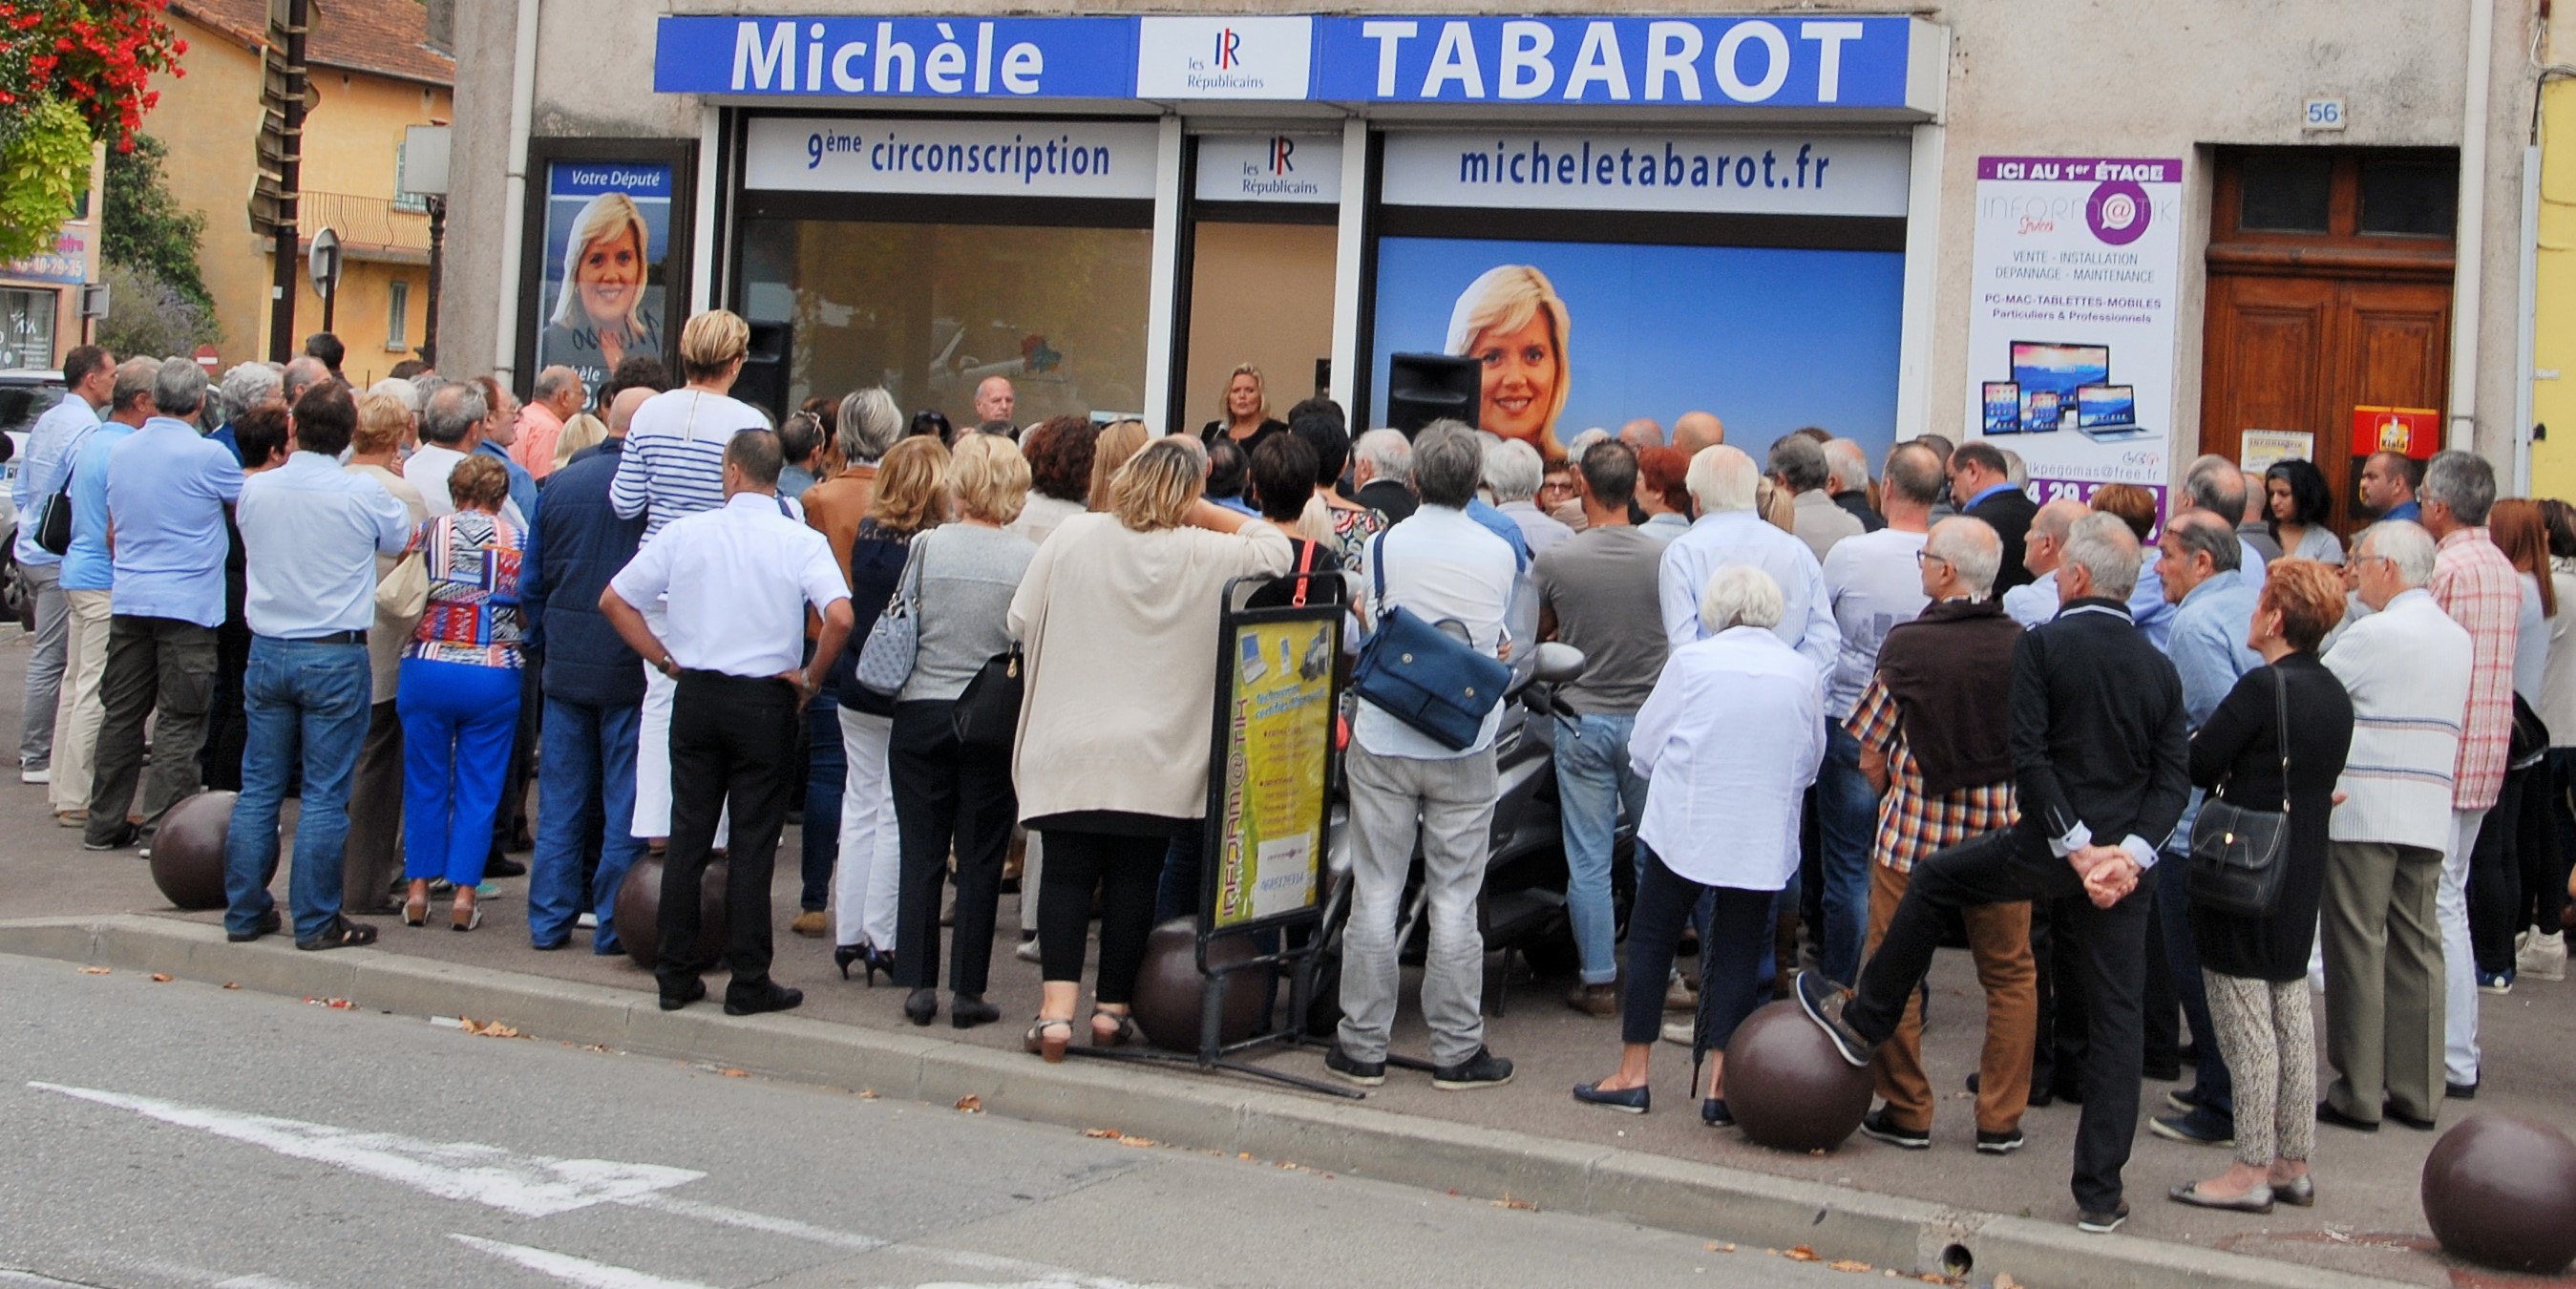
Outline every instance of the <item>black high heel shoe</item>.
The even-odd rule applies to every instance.
[[[932,1023],[937,1011],[937,994],[934,988],[917,988],[908,995],[903,1005],[903,1012],[915,1026],[927,1026]]]
[[[854,945],[840,945],[835,947],[833,957],[842,979],[847,980],[850,966],[854,963],[861,964],[866,985],[872,989],[878,972],[884,972],[890,979],[892,974],[892,955],[869,944],[862,943]]]
[[[961,1030],[997,1021],[1000,1015],[998,1007],[984,1000],[981,994],[959,992],[952,995],[950,1014],[953,1027]]]

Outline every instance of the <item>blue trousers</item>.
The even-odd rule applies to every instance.
[[[1823,873],[1821,968],[1829,979],[1846,986],[1856,981],[1869,921],[1870,856],[1876,831],[1879,800],[1859,768],[1860,744],[1838,721],[1827,719],[1825,752],[1816,782],[1815,802]]]
[[[809,746],[802,837],[800,908],[809,912],[829,908],[830,882],[836,865],[847,764],[837,699],[828,686],[816,694],[806,711],[806,729]]]
[[[565,943],[585,902],[596,915],[593,952],[603,955],[623,953],[613,922],[613,905],[627,870],[646,852],[644,840],[631,836],[641,707],[595,707],[548,697],[542,707],[538,822],[528,890],[530,935],[533,944],[544,948]],[[600,861],[584,893],[584,857],[596,844]]]
[[[280,805],[301,762],[302,796],[290,890],[294,932],[299,941],[322,933],[341,912],[348,799],[368,721],[372,675],[365,645],[309,643],[261,637],[251,643],[244,687],[246,730],[241,789],[225,843],[226,929],[250,933],[275,905],[267,888],[278,864]]]
[[[1569,874],[1567,905],[1580,961],[1580,978],[1584,984],[1607,984],[1617,979],[1616,924],[1612,879],[1613,849],[1624,806],[1631,819],[1643,813],[1646,785],[1630,769],[1629,744],[1635,721],[1634,714],[1585,714],[1554,722],[1553,756],[1560,806],[1562,843]],[[1637,860],[1641,877],[1650,867],[1641,854]]]
[[[491,849],[493,820],[508,773],[521,693],[520,669],[406,658],[401,661],[396,707],[403,723],[405,768],[404,871],[408,880],[444,879],[457,886],[480,885]]]

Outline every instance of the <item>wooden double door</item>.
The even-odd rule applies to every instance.
[[[2204,345],[2201,450],[2240,459],[2240,435],[2249,428],[2313,434],[2314,458],[2336,497],[2334,526],[2345,533],[2368,517],[2356,495],[2360,467],[2350,436],[2353,407],[2364,404],[2444,409],[2449,376],[2453,242],[2447,237],[2362,232],[2359,161],[2344,158],[2326,167],[2327,203],[2312,231],[2247,227],[2282,205],[2248,189],[2275,172],[2259,164],[2222,156],[2213,206]]]

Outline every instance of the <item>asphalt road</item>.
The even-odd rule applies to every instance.
[[[545,1041],[478,1036],[451,1027],[121,971],[100,975],[63,963],[0,956],[0,1284],[233,1287],[590,1285],[605,1289],[860,1285],[1011,1289],[1269,1286],[1853,1285],[1864,1277],[1677,1235],[1234,1158],[1198,1154]]]

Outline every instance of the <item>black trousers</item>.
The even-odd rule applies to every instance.
[[[2522,829],[2522,801],[2540,767],[2508,771],[2498,798],[2483,819],[2471,853],[2466,891],[2472,947],[2478,973],[2502,975],[2517,968],[2515,937],[2523,927],[2521,914],[2525,906],[2519,864],[2519,835]]]
[[[1621,1006],[1622,1042],[1629,1045],[1653,1044],[1661,1028],[1669,972],[1681,929],[1705,897],[1713,909],[1702,935],[1702,982],[1695,1051],[1724,1050],[1738,1025],[1758,1007],[1770,978],[1762,973],[1763,952],[1769,947],[1773,908],[1778,892],[1707,886],[1674,873],[1651,848],[1638,844],[1644,862],[1629,926],[1628,954]]]
[[[1131,1002],[1152,928],[1161,873],[1172,840],[1167,836],[1128,835],[1053,828],[1042,830],[1045,843],[1038,922],[1043,981],[1079,982],[1083,969],[1093,890],[1101,892],[1101,960],[1094,991],[1098,1002],[1121,1006]]]
[[[795,740],[803,730],[796,689],[781,680],[689,671],[678,677],[671,724],[672,812],[659,909],[659,982],[664,996],[674,996],[713,964],[695,960],[700,927],[699,887],[711,854],[720,813],[731,806],[729,877],[726,886],[728,926],[722,959],[732,976],[728,999],[749,999],[764,991],[772,958],[770,890],[776,852],[785,818]]]
[[[1001,875],[1017,810],[1008,751],[971,751],[957,741],[951,721],[952,701],[920,700],[896,704],[889,736],[889,770],[894,792],[900,857],[895,984],[906,989],[936,988],[940,958],[940,905],[953,848],[956,890],[950,986],[955,992],[981,995],[987,988]]]
[[[1869,959],[1845,1016],[1862,1037],[1877,1043],[1891,1036],[1933,959],[1947,914],[1962,906],[2054,899],[2052,934],[2078,964],[2088,1024],[2081,1082],[2084,1097],[2074,1150],[2072,1194],[2084,1211],[2116,1210],[2122,1197],[2121,1173],[2131,1152],[2139,1102],[2143,1049],[2143,998],[2150,899],[2145,884],[2108,910],[2091,905],[2072,866],[2033,847],[2010,828],[1941,851],[1915,866],[1908,889],[1875,955]]]

